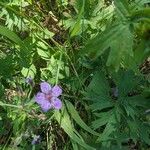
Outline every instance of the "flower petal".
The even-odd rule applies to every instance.
[[[62,93],[62,89],[57,85],[55,85],[52,89],[52,96],[57,97],[61,95]]]
[[[51,89],[51,85],[50,84],[46,82],[42,82],[40,85],[41,91],[46,94],[48,94],[49,93]]]
[[[35,101],[39,104],[43,104],[43,103],[46,99],[45,98],[45,94],[40,92],[39,91],[35,97]]]
[[[46,100],[45,102],[44,102],[40,105],[43,111],[46,112],[52,107],[51,103],[50,102]]]
[[[56,109],[58,110],[61,109],[62,105],[62,103],[60,99],[56,98],[54,98],[51,103],[52,103],[52,106]]]

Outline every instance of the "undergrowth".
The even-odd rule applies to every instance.
[[[24,150],[28,149],[37,150],[91,150],[148,150],[150,146],[150,43],[150,0],[44,0],[1,0],[0,3],[0,62],[0,149],[5,150]]]

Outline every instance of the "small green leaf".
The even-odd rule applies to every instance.
[[[36,73],[36,69],[34,65],[33,64],[28,68],[24,68],[23,66],[23,70],[22,68],[21,72],[24,77],[30,77],[34,78],[34,77]]]
[[[41,58],[48,60],[46,59],[50,59],[50,55],[49,52],[46,51],[42,49],[38,48],[37,49],[38,55],[42,57]]]

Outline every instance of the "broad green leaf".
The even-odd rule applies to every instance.
[[[85,148],[85,149],[90,150],[95,150],[95,149],[85,143],[82,139],[78,137],[76,133],[78,132],[74,129],[74,128],[72,124],[69,116],[66,110],[67,109],[63,109],[61,114],[59,111],[55,111],[55,115],[54,113],[56,119],[65,132],[66,132],[71,139],[77,143]]]
[[[99,136],[99,134],[93,130],[83,122],[83,121],[76,110],[75,109],[73,105],[68,101],[66,101],[67,108],[69,112],[70,113],[72,118],[76,121],[76,123],[82,127],[83,129],[92,134],[95,135]]]
[[[1,35],[6,37],[17,44],[23,48],[25,48],[26,50],[26,48],[22,40],[12,31],[3,26],[0,25],[0,33]]]

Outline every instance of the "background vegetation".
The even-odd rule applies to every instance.
[[[3,150],[23,150],[27,149],[46,150],[122,150],[148,150],[150,146],[150,44],[150,0],[0,0],[0,66],[0,148]],[[61,98],[63,105],[62,110],[57,110],[51,109],[47,112],[43,112],[37,104],[34,97],[39,90],[39,85],[42,81],[46,81],[52,85],[60,85],[63,91]],[[30,83],[28,79],[32,79]]]

